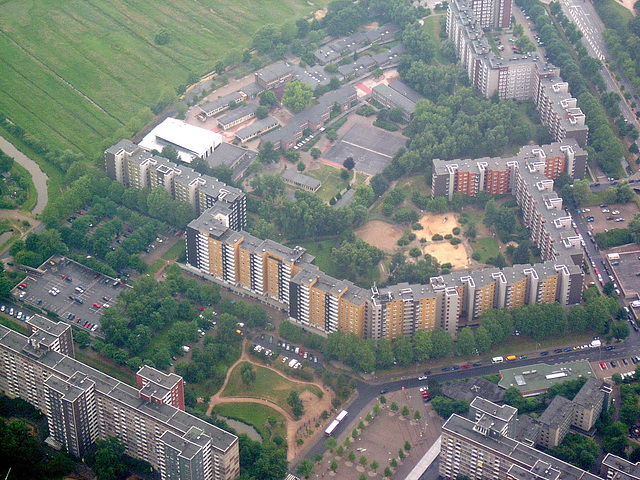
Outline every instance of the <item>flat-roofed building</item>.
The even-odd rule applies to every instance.
[[[255,73],[255,82],[266,90],[274,89],[292,80],[293,76],[293,68],[284,62],[278,62],[264,68],[261,70]]]
[[[169,146],[175,148],[181,160],[186,163],[190,163],[196,157],[206,158],[210,156],[216,147],[222,143],[222,136],[218,133],[212,131],[188,124],[184,121],[172,118],[166,118],[164,121],[154,128],[146,135],[140,143],[141,146],[149,150],[156,150],[161,151],[164,147]]]
[[[319,189],[321,185],[320,181],[314,178],[294,171],[290,169],[286,169],[283,174],[282,177],[285,183],[304,190],[315,193]]]
[[[241,91],[234,92],[208,102],[199,106],[202,115],[206,117],[211,117],[229,108],[230,104],[238,104],[242,102],[247,98],[247,94]]]

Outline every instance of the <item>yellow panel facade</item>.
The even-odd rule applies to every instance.
[[[325,292],[318,289],[311,287],[309,293],[309,323],[313,326],[324,330],[326,306]]]
[[[556,295],[558,283],[558,275],[552,275],[540,281],[540,302],[545,303],[554,303],[556,300]]]
[[[250,289],[252,284],[251,279],[251,260],[250,262],[251,253],[250,251],[243,249],[241,245],[238,249],[237,256],[238,259],[237,264],[237,282],[245,288]]]
[[[209,237],[208,242],[209,266],[209,273],[219,278],[223,278],[223,255],[222,251],[223,245],[221,242],[213,238]]]
[[[271,255],[267,255],[264,261],[265,269],[264,277],[265,281],[264,290],[270,296],[274,298],[279,298],[280,278],[280,273],[279,273],[281,261]]]
[[[510,303],[508,306],[509,308],[524,306],[526,298],[527,282],[527,277],[517,282],[514,282],[511,286],[511,290]]]
[[[395,300],[386,304],[385,311],[385,321],[387,325],[387,337],[392,340],[399,336],[403,335],[404,325],[404,302],[401,300]]]
[[[359,306],[354,304],[348,300],[343,295],[339,300],[338,330],[347,333],[352,333],[362,338],[364,334],[365,304],[363,301]]]
[[[424,298],[419,300],[416,306],[416,328],[430,331],[434,330],[436,326],[437,310],[437,300],[435,296],[431,298]]]

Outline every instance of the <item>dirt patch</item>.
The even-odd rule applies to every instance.
[[[441,241],[437,242],[429,243],[422,249],[423,253],[427,253],[438,259],[440,264],[447,263],[451,263],[454,269],[467,268],[469,265],[469,255],[466,248],[463,244],[456,245],[452,245],[447,241]]]
[[[358,238],[360,238],[370,244],[379,248],[387,253],[394,253],[397,249],[397,242],[403,235],[403,230],[398,227],[379,220],[374,220],[367,223],[355,232]]]
[[[314,17],[316,20],[320,20],[326,16],[327,10],[325,9],[319,9],[314,12]]]
[[[636,15],[636,13],[633,7],[637,0],[622,0],[621,2],[624,7],[631,11],[634,16]]]
[[[423,227],[422,232],[426,233],[426,237],[429,241],[433,235],[438,234],[443,235],[452,234],[453,228],[460,227],[455,214],[451,213],[440,214],[428,213],[422,217],[419,222]]]

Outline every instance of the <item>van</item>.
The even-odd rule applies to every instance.
[[[506,357],[507,362],[508,361],[512,361],[517,359],[517,356],[515,355],[510,355]]]
[[[492,362],[493,364],[502,363],[504,362],[504,360],[502,356],[492,357]]]

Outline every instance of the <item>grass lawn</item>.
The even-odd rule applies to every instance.
[[[331,276],[335,276],[335,271],[333,262],[331,256],[331,250],[336,244],[332,238],[328,240],[318,241],[297,242],[296,245],[299,245],[306,249],[309,254],[314,256],[316,260],[315,263],[320,270]],[[295,245],[290,245],[291,249],[295,247]]]
[[[153,276],[154,275],[167,263],[162,259],[157,259],[148,268],[146,273]]]
[[[432,14],[424,19],[424,29],[429,32],[437,48],[436,49],[435,57],[438,62],[445,64],[449,64],[450,62],[444,58],[440,52],[440,47],[441,43],[440,34],[442,30],[441,20],[446,14],[446,12],[439,12],[435,14]]]
[[[26,179],[28,186],[27,197],[24,203],[20,207],[19,205],[19,210],[26,212],[30,212],[35,206],[37,202],[37,193],[30,174],[26,169],[16,162],[14,162],[10,172],[13,176],[19,176]]]
[[[268,2],[238,0],[151,2],[140,0],[70,0],[66,2],[47,0],[26,4],[18,0],[0,1],[0,86],[0,110],[39,139],[60,149],[73,148],[93,157],[102,153],[106,143],[111,143],[118,128],[132,119],[140,110],[155,105],[162,96],[173,93],[178,85],[185,84],[190,71],[201,75],[214,70],[214,64],[230,52],[239,55],[248,45],[254,32],[264,24],[280,25],[327,5],[327,0],[311,3],[304,0],[272,0]],[[155,44],[154,37],[162,28],[169,33],[170,42],[162,46]]]
[[[29,335],[29,330],[24,323],[19,322],[15,321],[10,317],[4,314],[0,314],[0,324],[10,329],[20,333],[27,336]]]
[[[252,426],[257,430],[264,440],[280,435],[282,438],[286,438],[286,419],[281,413],[266,405],[250,403],[238,403],[234,404],[219,404],[214,407],[214,412],[225,417],[235,419]],[[275,428],[272,429],[268,422],[269,418],[275,419],[276,423]]]
[[[305,383],[289,380],[267,368],[254,365],[254,369],[256,374],[256,379],[254,383],[248,386],[241,382],[241,369],[243,364],[249,362],[244,362],[235,367],[230,376],[227,385],[222,393],[222,397],[232,397],[237,396],[263,398],[270,400],[276,403],[286,410],[291,412],[291,409],[287,402],[287,398],[290,392],[294,390],[301,394],[304,391],[309,391],[319,397],[322,393],[317,386]]]
[[[496,257],[500,252],[497,238],[489,237],[483,238],[477,238],[474,243],[471,244],[474,253],[479,253],[480,257],[479,261],[482,263],[487,263],[488,258]]]
[[[185,252],[186,246],[186,240],[181,239],[177,242],[164,253],[161,258],[169,261],[171,260],[175,260],[181,256]]]
[[[582,335],[577,335],[557,336],[537,341],[533,338],[520,336],[511,336],[509,340],[502,345],[496,345],[492,351],[492,355],[506,355],[515,354],[519,355],[524,352],[529,352],[547,349],[553,349],[570,345],[580,345],[591,342],[593,338],[593,334],[586,334]],[[540,363],[550,363],[550,359],[540,358]]]
[[[75,348],[75,356],[77,360],[119,380],[129,385],[135,386],[136,382],[133,374],[129,374],[124,372],[118,368],[100,359],[95,358],[79,348]]]
[[[326,164],[318,162],[313,170],[302,172],[305,174],[321,181],[322,185],[317,193],[325,202],[329,202],[336,194],[346,189],[347,184],[340,176],[341,170]],[[367,176],[362,173],[356,173],[355,181],[352,184],[352,188],[355,188],[366,180]]]
[[[405,188],[411,192],[407,194],[407,198],[410,202],[411,195],[414,191],[418,191],[426,195],[431,195],[431,188],[427,183],[424,175],[415,175],[401,178],[398,182],[398,187]]]

